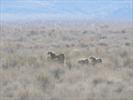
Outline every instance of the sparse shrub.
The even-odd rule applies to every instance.
[[[49,77],[46,75],[48,74],[40,73],[37,77],[37,81],[41,84],[41,88],[42,87],[44,91],[48,88],[49,82],[50,84]]]
[[[97,78],[92,81],[92,82],[94,85],[95,86],[99,84],[105,83],[105,84],[109,85],[113,84],[113,81],[111,81],[99,78]]]
[[[8,64],[4,64],[6,63],[2,64],[2,68],[4,69],[8,69],[9,65],[8,67]]]
[[[108,44],[104,43],[99,43],[100,46],[108,46]]]
[[[28,91],[24,91],[26,92],[21,92],[23,93],[19,94],[19,100],[29,100],[29,96],[30,96]]]
[[[88,47],[88,44],[80,43],[80,47],[84,48]]]
[[[130,43],[128,42],[125,43],[126,46],[130,46]]]
[[[126,67],[130,67],[130,65],[133,66],[131,65],[132,63],[131,59],[127,57],[127,58],[123,60],[123,66]]]
[[[93,83],[95,86],[99,84],[105,82],[103,81],[105,80],[101,79],[97,78],[99,79],[95,79],[94,78]]]
[[[100,39],[107,39],[107,36],[100,36]]]
[[[86,34],[89,32],[86,30],[81,33]]]
[[[61,75],[65,72],[64,71],[58,68],[58,69],[53,70],[52,73],[53,74],[55,79],[60,79]]]
[[[57,30],[54,29],[52,29],[51,32],[53,33]]]
[[[31,36],[32,35],[36,35],[38,33],[36,31],[32,30],[31,30],[29,35]]]
[[[70,71],[72,67],[72,63],[69,61],[67,61],[66,64],[68,67]]]
[[[14,49],[10,47],[6,47],[5,49],[4,47],[4,51],[9,54],[13,54],[14,53]]]
[[[2,65],[3,70],[4,69],[13,68],[17,66],[18,64],[17,60],[16,59],[11,57],[12,58],[8,57],[10,58],[5,58],[5,60]]]
[[[37,63],[37,58],[35,57],[28,57],[27,62],[29,65],[33,65]]]
[[[64,41],[71,41],[73,39],[71,37],[63,36],[62,39]]]
[[[61,100],[56,97],[54,97],[50,100]]]
[[[118,87],[115,91],[115,92],[120,93],[122,92],[123,88],[124,87]]]
[[[60,70],[58,69],[54,71],[53,70],[54,77],[57,79],[61,78],[60,77],[59,73],[60,75]]]
[[[68,48],[71,46],[68,44],[64,45]]]
[[[128,56],[128,55],[127,51],[124,51],[120,52],[120,57],[122,57],[123,58]]]
[[[71,46],[74,47],[76,45],[72,43]]]
[[[50,35],[48,36],[52,37],[52,33],[51,32],[47,34]]]
[[[122,30],[121,32],[124,33],[126,33],[126,30]]]

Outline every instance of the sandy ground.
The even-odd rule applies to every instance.
[[[64,26],[58,25],[54,26],[40,25],[2,25],[0,33],[0,100],[133,100],[133,29],[132,24],[123,24],[119,23],[111,24],[106,23],[106,24],[99,23],[97,24],[76,25]],[[47,52],[50,51],[57,53],[57,54],[64,53],[65,57],[65,63],[61,64],[55,61],[51,61],[47,60]],[[94,56],[102,59],[102,63],[99,63],[95,65],[89,64],[82,65],[78,63],[78,59],[87,58],[91,56]]]

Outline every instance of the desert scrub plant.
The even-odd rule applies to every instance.
[[[89,32],[86,30],[85,30],[81,33],[86,34]]]
[[[66,64],[68,67],[70,71],[72,69],[72,65],[71,61],[67,61]]]
[[[23,54],[19,54],[15,53],[17,54],[13,53],[15,54],[4,54],[0,55],[1,57],[1,61],[2,61],[1,65],[3,69],[5,69],[17,67],[19,68],[23,66],[27,66],[37,68],[41,66],[44,66],[45,64],[45,60],[42,56],[38,55],[36,56]]]
[[[13,68],[17,66],[18,65],[17,58],[18,57],[13,54],[12,55],[10,54],[6,55],[3,55],[2,62],[2,68],[4,69]]]
[[[128,67],[132,68],[133,64],[133,60],[131,58],[127,57],[124,59],[123,60],[123,67]]]
[[[130,44],[131,43],[127,42],[126,41],[125,46],[130,46]]]
[[[64,72],[62,69],[58,68],[57,68],[53,70],[52,69],[51,74],[53,74],[54,78],[58,80],[59,80]]]
[[[29,96],[29,92],[27,91],[23,91],[25,92],[21,92],[19,95],[19,100],[28,100],[30,95]]]
[[[27,66],[38,67],[42,65],[44,65],[44,64],[41,57],[40,56],[34,57],[35,56],[22,55],[18,55],[17,57],[17,61],[19,64],[19,66]]]
[[[33,66],[38,65],[37,62],[38,58],[37,60],[37,57],[31,57],[33,56],[29,57],[28,56],[27,61],[28,65]]]
[[[35,30],[31,30],[28,35],[29,36],[36,35],[37,33]]]
[[[108,80],[100,78],[96,78],[95,80],[94,78],[92,82],[94,86],[98,86],[96,85],[101,84],[103,83],[109,85],[113,84],[113,81]]]
[[[109,45],[106,43],[98,43],[98,45],[107,47]]]
[[[40,73],[36,76],[36,78],[40,85],[44,92],[45,91],[46,91],[50,83],[50,81],[49,77],[47,73],[42,72]]]
[[[15,50],[11,47],[7,47],[3,48],[3,51],[9,54],[11,54],[15,52]]]
[[[126,33],[126,30],[122,29],[124,30],[121,30],[121,33],[124,33],[122,34]]]
[[[124,50],[125,51],[120,51],[119,53],[120,57],[125,58],[123,57],[128,57],[128,52]]]
[[[88,44],[82,43],[81,44],[80,42],[79,47],[83,48],[87,48],[88,46]]]
[[[17,62],[16,60],[9,60],[11,61],[7,60],[6,62],[2,64],[2,68],[5,69],[12,68],[16,67],[18,63]]]
[[[15,98],[17,98],[15,100],[44,100],[44,98],[42,91],[38,89],[38,88],[34,86],[31,86],[26,88],[21,88],[16,92],[18,92]],[[42,99],[42,98],[43,98],[43,99]]]

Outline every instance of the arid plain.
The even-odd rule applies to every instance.
[[[29,24],[17,25],[1,25],[0,34],[0,100],[133,100],[133,24],[129,23],[89,23],[87,24],[82,23],[78,24],[61,25],[57,24],[51,25],[46,24],[36,25]],[[65,63],[59,63],[55,61],[50,61],[47,59],[48,55],[46,54],[50,51],[58,54],[63,53],[65,56]],[[102,59],[102,63],[99,63],[95,65],[89,64],[79,64],[77,60],[84,58],[88,58],[92,56]]]

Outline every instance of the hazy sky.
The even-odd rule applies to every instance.
[[[54,19],[77,19],[81,19],[106,20],[112,20],[129,21],[133,20],[133,0],[0,0],[0,6],[1,8],[0,13],[1,19],[2,21],[21,20],[36,20]]]

